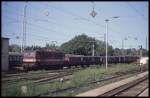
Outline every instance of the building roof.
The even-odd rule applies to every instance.
[[[2,39],[10,40],[9,39],[11,38],[2,37]]]

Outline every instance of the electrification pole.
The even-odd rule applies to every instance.
[[[106,24],[106,71],[108,67],[108,63],[107,59],[108,55],[107,54],[108,54],[107,50],[108,38],[108,23],[110,20],[109,19],[105,19]],[[115,19],[119,18],[119,16],[115,16],[110,18]]]
[[[125,37],[122,41],[122,55],[124,58],[124,63],[125,61],[125,54],[124,49],[125,51],[124,46],[124,41],[128,39],[126,38]]]
[[[140,59],[142,56],[142,44],[140,47]]]
[[[106,39],[106,34],[104,34],[104,43]]]
[[[147,47],[147,35],[146,38],[146,50],[148,50]]]
[[[122,41],[122,57],[124,54],[124,38]]]
[[[25,52],[24,51],[26,47],[26,10],[27,6],[25,3],[24,10],[23,25],[23,39],[22,37],[23,41],[22,39],[22,45],[21,52]]]
[[[109,19],[105,19],[106,25],[106,37],[105,35],[106,39],[105,38],[106,42],[106,71],[107,69],[107,64],[108,66],[107,57],[107,49],[108,37],[107,32],[108,34],[108,25]],[[94,2],[93,4],[93,9],[91,13],[89,14],[94,18],[97,14],[94,10]],[[118,18],[119,18],[119,16],[113,16],[115,17],[110,17],[115,19]]]
[[[149,32],[147,35],[147,51],[149,51]]]
[[[93,47],[92,54],[93,57],[94,55],[94,51],[95,53],[94,48],[94,41],[92,47]]]
[[[106,71],[108,66],[107,62],[108,64],[107,59],[107,47],[108,35],[107,37],[108,29],[108,24],[109,20],[107,19],[105,20],[106,24]]]

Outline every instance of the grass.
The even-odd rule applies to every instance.
[[[102,77],[102,73],[106,72],[104,71],[106,70],[98,69],[99,70],[92,68],[94,69],[87,68],[89,69],[82,70],[84,71],[75,72],[73,75],[73,77],[71,81],[74,87],[75,86],[79,86],[83,84],[91,81],[94,80],[98,79]]]
[[[130,70],[132,70],[138,67],[137,65],[129,64],[118,64],[114,66],[113,65],[106,70],[105,67],[95,68],[88,68],[84,70],[77,72],[76,71],[73,75],[73,77],[71,81],[72,82],[74,86],[79,86],[88,82],[101,79],[102,78],[106,75],[108,75],[106,74],[110,75],[116,72],[124,72]]]
[[[7,88],[3,86],[2,87],[2,96],[35,96],[42,93],[46,92],[53,86],[51,84],[37,85],[35,84],[31,81],[27,81],[23,83],[21,82],[19,82],[15,84],[7,86]],[[27,94],[22,94],[21,91],[21,86],[27,86]],[[51,89],[56,88],[58,87],[54,87]],[[58,86],[57,83],[56,86]]]
[[[130,70],[132,70],[139,67],[138,65],[132,64],[115,64],[117,65],[112,65],[110,68],[109,66],[107,71],[105,68],[105,66],[97,67],[91,67],[81,70],[77,72],[74,72],[70,81],[66,81],[62,83],[58,82],[43,84],[38,85],[34,84],[32,80],[16,81],[16,83],[14,84],[9,84],[9,86],[7,82],[3,83],[2,81],[2,91],[1,89],[2,96],[34,96],[48,91],[49,90],[56,90],[65,88],[70,87],[77,87],[83,84],[96,80],[98,80],[106,76],[107,75],[111,75],[115,73],[116,72],[124,72]],[[25,85],[27,86],[27,94],[23,94],[21,91],[21,86],[22,86]],[[64,93],[64,96],[72,96],[72,93]],[[35,77],[39,76],[35,74],[34,74]],[[38,73],[41,71],[36,72]]]

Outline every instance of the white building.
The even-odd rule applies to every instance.
[[[141,57],[140,60],[140,65],[143,65],[148,63],[149,58],[147,57]]]
[[[9,45],[9,38],[3,38],[1,39],[2,43],[2,52],[1,50],[2,54],[1,58],[2,60],[1,65],[2,71],[7,71],[8,69],[9,63],[8,58],[9,54],[8,53],[9,49],[8,51]]]

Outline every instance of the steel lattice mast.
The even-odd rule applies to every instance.
[[[21,52],[25,52],[24,51],[26,47],[26,10],[27,6],[25,3],[24,10],[23,25],[23,34],[22,43],[22,47]]]

